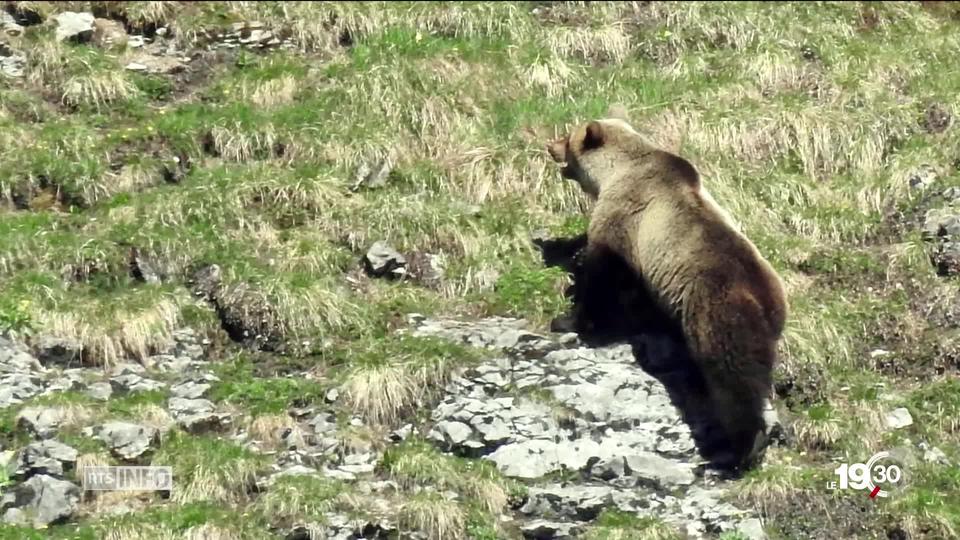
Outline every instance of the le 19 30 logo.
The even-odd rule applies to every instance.
[[[838,477],[838,481],[831,481],[828,486],[832,489],[852,489],[865,491],[871,499],[888,497],[892,494],[903,489],[907,482],[906,474],[902,463],[885,450],[870,457],[866,463],[842,463],[833,471]]]

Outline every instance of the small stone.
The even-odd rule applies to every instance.
[[[382,241],[378,241],[373,244],[366,254],[363,261],[366,272],[370,275],[376,277],[380,277],[390,275],[402,275],[407,262],[405,257]]]
[[[333,404],[338,400],[339,396],[339,390],[336,388],[332,388],[326,392],[325,397],[325,401],[329,404]]]
[[[461,422],[448,421],[438,424],[437,428],[446,438],[450,442],[455,445],[459,445],[469,439],[473,432],[469,426]]]
[[[211,401],[204,399],[189,399],[174,397],[168,401],[168,407],[174,419],[188,432],[197,433],[222,427],[230,420],[228,415],[215,412],[215,406]]]
[[[84,42],[90,40],[94,32],[94,16],[90,13],[80,13],[67,11],[57,14],[54,18],[57,24],[55,34],[57,41],[62,41],[69,40],[79,42]]]
[[[309,467],[301,465],[293,465],[276,474],[275,477],[290,476],[302,476],[306,475],[311,476],[315,475],[319,472],[316,469]]]
[[[932,185],[937,179],[937,174],[934,168],[928,165],[925,165],[909,173],[907,180],[910,187],[916,189],[924,189]]]
[[[52,437],[59,428],[64,419],[64,415],[61,410],[52,408],[34,407],[27,407],[20,412],[16,418],[16,422],[17,426],[23,427],[40,439],[46,439]]]
[[[128,392],[143,392],[163,389],[165,386],[164,384],[154,380],[145,378],[137,374],[128,372],[110,379],[113,390],[119,393]]]
[[[212,387],[209,384],[192,381],[187,381],[171,387],[171,393],[173,396],[187,399],[195,399],[200,398]]]
[[[953,237],[960,236],[960,211],[951,207],[944,208],[935,208],[927,211],[924,218],[923,233],[924,238],[928,240],[945,237]]]
[[[104,442],[116,456],[126,460],[133,460],[146,453],[157,439],[158,433],[155,428],[124,422],[110,422],[95,429],[95,436]]]
[[[336,420],[333,414],[329,412],[324,412],[317,415],[306,423],[313,428],[315,432],[319,434],[336,430]]]
[[[765,540],[768,538],[759,519],[755,518],[750,518],[740,522],[738,529],[738,532],[749,540]]]
[[[393,442],[400,442],[407,439],[411,435],[413,431],[413,424],[408,423],[398,429],[391,432],[388,438]]]
[[[893,410],[886,415],[885,420],[887,427],[892,430],[901,429],[909,426],[913,424],[913,419],[908,409],[902,407]]]
[[[351,191],[356,191],[363,187],[371,189],[379,188],[386,183],[393,166],[390,158],[384,158],[375,163],[372,167],[365,163],[360,166],[356,173],[354,183],[351,187]]]
[[[544,520],[536,520],[522,527],[521,530],[524,538],[528,540],[565,540],[579,537],[583,527],[573,523],[568,523],[552,522]]]
[[[65,469],[73,468],[79,453],[74,449],[64,444],[54,440],[44,440],[31,443],[21,451],[18,464],[17,475],[23,477],[28,477],[37,474],[42,474],[56,476],[62,476]]]
[[[950,462],[949,460],[943,451],[936,447],[932,447],[924,450],[923,460],[928,463],[932,463],[949,466]]]
[[[125,69],[132,71],[163,75],[174,74],[184,71],[187,67],[185,62],[180,59],[168,56],[157,56],[141,53],[134,57],[125,65]]]

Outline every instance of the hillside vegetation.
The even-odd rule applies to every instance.
[[[773,538],[951,538],[960,534],[960,301],[954,267],[933,264],[944,246],[922,235],[928,210],[950,207],[960,190],[960,11],[948,3],[530,2],[507,3],[7,2],[3,8],[22,30],[0,33],[0,54],[24,61],[0,77],[0,330],[37,348],[52,340],[71,345],[84,369],[103,370],[157,356],[185,325],[205,337],[217,377],[207,398],[229,405],[241,426],[269,441],[292,422],[287,410],[323,404],[335,388],[347,422],[355,414],[365,425],[345,427],[343,438],[370,441],[422,416],[421,408],[457,369],[485,354],[462,346],[399,333],[410,313],[467,320],[496,315],[524,318],[543,333],[566,306],[567,274],[544,266],[531,237],[583,233],[590,206],[575,184],[561,179],[543,146],[575,123],[604,116],[611,104],[624,104],[638,130],[694,162],[715,199],[730,212],[787,283],[791,308],[777,380],[781,414],[792,435],[789,445],[769,450],[764,467],[736,482],[731,499],[759,512]],[[264,538],[296,521],[337,508],[363,516],[363,497],[333,479],[296,478],[260,497],[243,489],[245,479],[270,459],[224,437],[172,428],[162,439],[151,461],[184,470],[176,497],[136,494],[138,514],[116,517],[106,513],[112,499],[84,500],[80,514],[43,532],[10,525],[3,538],[162,538]],[[388,450],[376,469],[405,489],[426,483],[462,494],[458,503],[427,493],[396,495],[400,522],[440,538],[513,538],[495,519],[521,487],[478,460],[448,456],[413,440]],[[29,440],[14,418],[26,405],[70,408],[76,421],[64,437],[89,463],[116,462],[99,443],[81,434],[84,420],[118,417],[163,423],[166,389],[100,401],[72,391],[37,396],[0,411],[2,450],[16,450]],[[828,490],[837,462],[855,463],[895,447],[908,449],[910,485],[892,498],[873,501],[860,492]],[[58,39],[55,16],[69,10],[120,22],[123,38]],[[591,526],[589,538],[672,537],[664,524],[610,513]],[[380,240],[406,256],[409,272],[401,279],[370,278],[359,261]],[[884,422],[891,410],[906,407],[913,425],[893,430]],[[943,460],[923,459],[928,448],[942,450]]]

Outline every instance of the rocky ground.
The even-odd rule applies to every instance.
[[[639,368],[628,344],[592,349],[581,344],[575,334],[543,335],[530,332],[522,319],[494,318],[475,321],[433,320],[413,314],[409,331],[416,336],[436,337],[494,351],[492,359],[455,374],[424,425],[409,424],[389,435],[393,445],[413,435],[426,437],[444,452],[492,461],[504,476],[522,481],[528,488],[502,519],[530,539],[576,538],[605,509],[661,519],[695,538],[707,538],[723,532],[739,531],[748,538],[765,538],[758,516],[726,502],[727,483],[704,472],[687,428],[660,382]],[[187,329],[178,332],[171,349],[149,358],[145,365],[121,364],[106,373],[92,368],[71,368],[70,345],[51,343],[37,352],[43,362],[25,348],[8,340],[0,341],[0,390],[6,408],[34,397],[69,391],[82,393],[95,400],[108,400],[114,395],[167,389],[166,411],[179,428],[191,433],[215,432],[257,450],[258,444],[231,426],[230,415],[204,396],[216,379],[204,354],[203,342]],[[16,430],[28,434],[32,442],[15,450],[4,449],[4,460],[14,472],[2,502],[4,522],[44,525],[68,519],[77,511],[83,494],[74,477],[79,451],[57,440],[59,428],[66,420],[79,427],[83,437],[102,442],[120,462],[134,463],[158,444],[158,428],[124,421],[85,422],[67,418],[63,407],[24,407],[16,417]],[[329,406],[289,411],[298,423],[281,435],[286,444],[255,481],[266,489],[281,475],[316,475],[356,483],[359,491],[373,493],[397,488],[375,471],[383,454],[369,446],[345,448],[336,436],[337,391],[330,391]],[[389,502],[383,501],[383,518],[358,525],[343,515],[330,514],[322,527],[328,538],[387,537],[397,532]],[[297,538],[297,526],[286,537]]]

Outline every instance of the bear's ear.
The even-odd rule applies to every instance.
[[[598,121],[592,121],[586,126],[586,130],[583,142],[582,151],[587,151],[598,148],[604,144],[605,135],[603,127]]]

